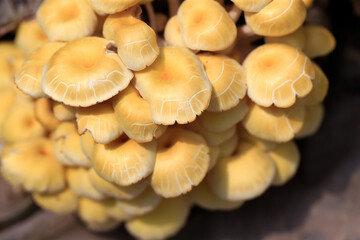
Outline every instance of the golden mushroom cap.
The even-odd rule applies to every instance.
[[[65,175],[63,166],[56,160],[53,154],[52,145],[50,139],[40,138],[36,138],[34,139],[26,140],[14,143],[9,151],[2,158],[1,165],[2,171],[6,172],[13,179],[19,184],[23,186],[27,191],[43,193],[55,193],[65,188]]]
[[[182,3],[179,8],[177,13],[183,41],[187,47],[194,50],[217,51],[226,49],[235,41],[237,32],[235,24],[223,7],[218,2],[210,0],[187,0]]]
[[[225,158],[226,157],[230,157],[236,150],[238,145],[239,139],[239,137],[237,133],[233,133],[235,134],[230,138],[221,144],[219,146],[220,150],[219,155],[219,159]]]
[[[271,2],[271,0],[231,0],[237,7],[246,12],[258,12]]]
[[[238,127],[238,133],[239,141],[244,141],[249,142],[258,146],[265,151],[267,151],[275,148],[278,144],[278,143],[271,141],[262,139],[255,136],[251,134],[244,128],[242,124],[239,124]]]
[[[39,7],[36,14],[38,22],[48,38],[52,41],[70,41],[79,38],[91,35],[95,30],[97,23],[97,17],[90,5],[88,0],[60,0],[62,1],[54,0],[44,0]]]
[[[224,210],[229,211],[234,210],[238,208],[243,205],[244,201],[240,200],[236,201],[230,201],[219,198],[212,190],[206,180],[203,180],[200,185],[196,187],[189,193],[189,197],[193,203],[194,203],[198,206],[204,209],[212,211],[217,210]]]
[[[95,143],[93,138],[90,132],[88,131],[85,132],[85,133],[80,136],[80,140],[81,148],[83,152],[86,156],[88,159],[92,159],[92,154],[94,149]]]
[[[273,180],[272,185],[279,186],[284,184],[290,180],[295,174],[298,168],[300,161],[300,153],[295,142],[293,141],[286,143],[277,145],[275,148],[267,152],[269,156],[273,159],[276,167],[276,172]]]
[[[15,79],[15,83],[20,90],[25,93],[35,98],[46,97],[41,88],[42,74],[43,69],[54,53],[65,45],[65,43],[59,42],[50,42],[44,44],[39,48],[30,54],[26,59],[16,75]]]
[[[292,106],[296,101],[296,96],[303,97],[309,94],[313,86],[312,80],[315,78],[315,71],[310,59],[300,51],[286,44],[265,44],[252,51],[247,57],[244,62],[244,66],[247,72],[248,96],[256,103],[267,108],[273,104],[278,107],[286,108]]]
[[[57,119],[61,121],[69,121],[75,119],[76,109],[76,108],[71,107],[61,103],[60,102],[52,101],[53,109],[54,114]]]
[[[192,187],[198,185],[206,175],[210,163],[209,149],[204,138],[197,134],[188,130],[177,128],[169,128],[158,140],[158,146],[154,171],[151,177],[151,184],[154,190],[157,194],[167,198],[171,197],[175,197],[190,191]]]
[[[234,107],[239,103],[240,99],[243,99],[246,94],[247,87],[245,70],[237,61],[226,56],[222,55],[199,54],[198,56],[200,60],[203,64],[205,68],[206,73],[213,87],[211,99],[209,106],[207,110],[212,111],[219,112],[228,110]]]
[[[105,38],[112,40],[116,43],[118,55],[127,67],[128,68],[134,71],[138,71],[142,70],[153,63],[159,54],[159,48],[156,39],[156,34],[154,30],[144,22],[133,16],[137,10],[134,7],[125,11],[109,16],[106,20],[103,27],[103,34]]]
[[[148,184],[148,181],[144,180],[129,186],[120,186],[113,183],[109,182],[102,178],[96,173],[94,169],[89,170],[89,179],[94,188],[99,192],[107,196],[109,196],[118,199],[125,199],[127,200],[132,199],[140,195],[145,189]]]
[[[142,98],[139,93],[133,85],[129,84],[127,88],[121,92],[112,99],[116,118],[122,127],[127,136],[132,139],[138,142],[149,142],[156,138],[160,137],[164,133],[168,126],[158,125],[153,122],[149,102]]]
[[[89,173],[90,169],[87,169],[82,167],[78,167],[72,168],[70,167],[66,169],[66,179],[69,187],[77,196],[90,198],[96,200],[101,200],[106,198],[106,196],[104,195],[96,189],[94,188],[90,181],[89,177]]]
[[[122,1],[116,0],[90,0],[90,3],[93,9],[100,15],[112,14],[123,11],[143,1],[141,0],[120,0]]]
[[[211,188],[214,192],[217,195],[222,199],[232,201],[246,200],[255,198],[262,194],[270,186],[275,174],[275,166],[274,162],[262,149],[255,145],[247,142],[240,142],[236,152],[233,156],[221,159],[209,173],[207,178]]]
[[[313,87],[311,91],[308,95],[301,99],[301,101],[307,105],[314,105],[323,102],[327,94],[329,86],[329,82],[327,77],[320,67],[315,63],[313,63],[313,64],[315,71],[315,78],[313,81]]]
[[[302,0],[304,3],[306,7],[306,8],[310,8],[313,4],[314,0]]]
[[[63,214],[67,214],[75,212],[77,208],[78,204],[78,198],[70,189],[66,188],[60,192],[50,194],[48,193],[33,193],[32,196],[36,204],[41,207],[41,208],[55,213],[60,215]]]
[[[265,37],[265,43],[280,43],[287,44],[302,51],[303,51],[304,48],[307,40],[305,32],[303,26],[302,26],[299,28],[294,32],[283,36],[275,37]]]
[[[132,216],[126,213],[119,207],[118,207],[115,199],[110,199],[106,201],[104,201],[104,203],[107,214],[112,218],[118,221],[122,222],[131,218]]]
[[[160,49],[160,54],[153,64],[147,68],[141,71],[135,73],[135,86],[139,91],[142,97],[149,102],[153,121],[158,124],[171,125],[175,123],[184,124],[194,121],[197,115],[200,115],[209,105],[211,93],[211,85],[205,73],[203,66],[195,54],[188,49],[175,47],[164,47]]]
[[[169,46],[182,47],[186,47],[182,39],[180,27],[177,15],[176,15],[172,17],[167,21],[164,32],[164,37],[166,41]]]
[[[305,54],[311,58],[313,58],[327,55],[328,54],[333,51],[336,45],[336,40],[332,33],[327,29],[324,27],[320,25],[310,24],[308,24],[303,27],[306,37],[306,43],[303,50]]]
[[[271,107],[267,108],[251,103],[249,106],[249,111],[242,123],[246,130],[251,134],[257,137],[261,138],[265,140],[277,142],[286,142],[291,140],[301,129],[303,127],[306,114],[305,105],[298,103],[291,107],[286,109],[282,108]]]
[[[108,144],[96,144],[93,152],[92,161],[93,167],[99,176],[110,182],[123,186],[128,186],[137,182],[151,174],[154,168],[157,143],[154,141],[147,143],[138,143],[124,136]]]
[[[90,167],[91,165],[90,159],[84,154],[82,150],[80,137],[77,132],[76,124],[72,122],[62,122],[56,129],[54,133],[53,141],[54,147],[54,153],[58,161],[65,165],[70,166],[77,166]]]
[[[119,137],[123,134],[122,125],[118,121],[115,115],[112,105],[111,101],[108,101],[85,108],[78,108],[76,115],[76,120],[78,128],[78,132],[80,135],[87,131],[91,133],[95,141],[95,142],[105,144],[109,143]]]
[[[125,226],[128,232],[133,236],[139,239],[150,240],[159,240],[168,238],[174,235],[185,225],[187,217],[189,213],[189,207],[186,203],[183,198],[175,198],[173,199],[163,199],[157,208],[149,213],[135,218],[130,220],[126,222]]]
[[[316,133],[320,127],[324,117],[325,112],[324,107],[321,103],[318,103],[318,104],[306,106],[306,110],[304,122],[303,126],[300,131],[296,133],[295,137],[298,138],[302,138],[310,136]]]
[[[46,98],[40,98],[35,101],[35,116],[36,118],[42,125],[45,128],[49,131],[53,131],[60,125],[61,121],[58,120],[55,116],[52,109],[52,104],[50,99]]]
[[[306,17],[306,8],[302,0],[273,0],[262,9],[258,12],[245,12],[245,18],[246,22],[256,34],[264,36],[283,36],[291,33],[295,31],[302,25]]]
[[[34,112],[35,105],[33,102],[26,101],[22,102],[16,102],[8,111],[6,115],[3,120],[2,127],[1,125],[2,139],[7,143],[14,143],[23,140],[35,138],[40,137],[45,135],[46,131],[44,127],[37,120],[35,117],[35,110]]]
[[[15,39],[15,43],[22,51],[25,55],[29,55],[31,53],[44,45],[49,42],[49,40],[41,28],[37,20],[35,19],[31,19],[33,20],[26,20],[21,22],[18,27],[16,32]]]
[[[218,146],[209,146],[209,152],[210,160],[208,170],[209,171],[215,166],[219,158],[220,152],[220,147]]]
[[[74,40],[68,43],[54,54],[46,65],[43,73],[42,86],[43,92],[56,101],[75,107],[79,106],[86,107],[105,101],[115,95],[120,91],[126,88],[133,77],[133,73],[126,68],[116,53],[108,50],[110,42],[106,39],[95,37],[87,37]]]
[[[107,213],[106,206],[106,202],[109,200],[105,200],[99,201],[88,198],[82,197],[80,197],[79,200],[77,212],[80,219],[88,224],[90,223],[97,224],[103,224],[108,223],[111,219],[109,215]]]

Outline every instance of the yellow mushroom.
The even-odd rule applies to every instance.
[[[318,103],[318,104],[306,106],[306,110],[303,126],[300,131],[296,133],[295,137],[298,138],[302,138],[310,136],[316,133],[320,127],[324,117],[324,111],[325,113],[324,106],[320,103]]]
[[[278,145],[278,143],[271,141],[262,139],[255,136],[251,134],[244,128],[242,124],[239,124],[238,127],[238,135],[239,141],[244,141],[249,142],[258,146],[262,149],[266,151],[273,149]]]
[[[209,146],[209,152],[210,160],[208,170],[209,171],[215,166],[219,158],[220,152],[220,147],[218,146]]]
[[[157,194],[167,198],[171,197],[175,197],[185,193],[191,190],[193,186],[197,186],[206,175],[210,163],[209,149],[204,139],[199,135],[188,130],[177,128],[169,128],[158,140],[158,149],[156,155],[156,159],[154,171],[151,177],[151,184],[154,190]]]
[[[329,86],[329,82],[327,77],[320,67],[315,63],[313,63],[313,64],[315,71],[315,78],[313,82],[313,88],[309,94],[300,100],[305,104],[308,105],[314,105],[323,102],[327,94]]]
[[[36,14],[37,19],[41,27],[47,36],[52,41],[70,41],[79,38],[91,35],[94,32],[97,25],[97,18],[95,13],[91,7],[88,0],[60,0],[62,1],[54,0],[44,0],[39,7]]]
[[[160,49],[160,55],[152,65],[145,69],[135,73],[135,86],[138,90],[143,98],[149,102],[153,121],[157,124],[170,125],[175,123],[184,124],[194,121],[197,115],[200,115],[209,105],[211,93],[211,85],[204,71],[203,66],[197,57],[189,49],[174,47],[164,47]]]
[[[221,144],[219,146],[220,150],[219,155],[219,159],[225,158],[226,157],[230,157],[236,150],[238,145],[239,139],[238,135],[236,132],[233,136]]]
[[[138,143],[130,139],[123,135],[122,137],[108,144],[96,144],[93,152],[92,161],[92,165],[95,170],[101,177],[110,182],[123,186],[128,186],[138,182],[151,174],[154,168],[157,143],[154,141],[147,143]]]
[[[287,44],[302,51],[303,51],[304,48],[307,40],[303,26],[302,26],[296,30],[296,31],[286,35],[277,37],[265,37],[265,43],[282,43]]]
[[[259,47],[252,51],[247,57],[244,62],[244,66],[247,72],[248,96],[256,103],[267,108],[273,104],[278,107],[286,108],[292,106],[296,101],[296,96],[303,97],[309,94],[313,86],[312,81],[315,77],[315,70],[309,58],[300,51],[286,44],[272,44],[266,44]]]
[[[90,3],[94,10],[100,15],[112,14],[123,11],[139,3],[144,2],[144,0],[120,0],[122,1],[114,0],[90,0]]]
[[[308,24],[303,27],[306,37],[306,42],[303,50],[305,54],[311,58],[313,58],[327,55],[328,54],[333,51],[336,45],[336,40],[332,33],[327,29],[324,27],[320,25],[310,24]]]
[[[302,0],[304,3],[306,7],[306,8],[310,8],[313,4],[314,0]]]
[[[85,108],[78,108],[76,115],[76,120],[78,128],[78,133],[81,135],[85,133],[85,131],[89,131],[93,137],[94,141],[97,143],[107,144],[121,136],[123,134],[122,125],[118,121],[115,115],[112,105],[111,101],[107,101]]]
[[[167,21],[164,32],[164,37],[166,41],[169,46],[180,47],[186,47],[182,39],[180,28],[177,15],[176,15],[172,17]]]
[[[108,200],[103,202],[107,215],[117,221],[122,222],[128,220],[132,218],[132,216],[123,211],[117,204],[116,200],[114,199],[110,199]]]
[[[117,54],[107,49],[110,43],[108,40],[96,37],[87,37],[74,40],[68,43],[54,54],[46,65],[43,73],[42,86],[43,92],[55,100],[74,107],[86,107],[108,100],[122,90],[126,88],[133,77],[133,73],[124,66]]]
[[[67,121],[75,119],[76,108],[71,107],[61,103],[60,102],[52,101],[53,109],[54,114],[57,119],[61,121]]]
[[[85,133],[80,136],[80,140],[81,148],[83,152],[90,161],[92,159],[92,155],[95,144],[94,140],[90,132],[86,131]]]
[[[154,30],[144,22],[138,19],[137,12],[139,12],[137,8],[133,7],[125,11],[109,16],[106,20],[103,27],[103,34],[105,38],[112,40],[116,43],[118,55],[128,68],[134,71],[138,71],[142,70],[153,63],[159,54],[159,48],[156,39],[156,34]]]
[[[12,63],[18,62],[19,61],[14,61],[18,59],[22,60],[24,56],[20,49],[13,43],[4,41],[0,43],[0,87],[12,87],[14,86],[13,82],[14,72],[13,66],[14,67]]]
[[[0,87],[0,138],[1,142],[3,140],[2,137],[3,136],[2,129],[3,122],[9,110],[12,106],[16,100],[16,97],[15,92],[14,92],[12,87]]]
[[[52,107],[51,100],[47,98],[40,98],[35,101],[35,116],[36,118],[42,125],[45,128],[49,131],[54,131],[58,126],[61,122],[55,116],[52,110]]]
[[[237,32],[235,24],[223,7],[218,2],[211,0],[187,0],[182,3],[179,8],[177,14],[183,41],[188,48],[195,50],[217,51],[226,49],[235,41]]]
[[[258,12],[271,2],[271,0],[231,0],[238,8],[246,12]]]

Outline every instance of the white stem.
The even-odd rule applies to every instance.
[[[179,0],[167,0],[168,2],[169,14],[169,18],[177,14],[178,9],[180,5],[180,4]]]
[[[145,6],[149,20],[150,25],[152,29],[156,32],[157,32],[157,22],[155,14],[154,9],[151,3],[146,3]]]
[[[240,17],[242,13],[242,10],[240,9],[234,4],[233,6],[228,13],[229,15],[235,23],[237,22]]]

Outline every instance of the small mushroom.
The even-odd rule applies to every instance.
[[[238,8],[246,12],[258,12],[271,2],[271,0],[231,0]]]
[[[90,0],[90,3],[92,7],[99,15],[114,14],[114,13],[121,12],[133,6],[137,5],[137,4],[146,1],[144,0],[120,0],[122,1],[116,0]]]
[[[305,104],[308,105],[314,105],[323,102],[327,94],[329,86],[329,82],[327,77],[320,67],[315,63],[313,63],[313,64],[315,71],[315,78],[313,82],[313,88],[309,94],[300,100]]]
[[[180,47],[186,47],[182,39],[181,32],[179,24],[177,15],[176,15],[172,17],[171,17],[166,24],[164,32],[164,37],[166,41],[169,46]]]
[[[238,145],[239,139],[238,135],[237,133],[233,133],[235,134],[230,138],[221,144],[219,146],[220,150],[219,155],[219,159],[232,156],[233,154],[236,150]]]
[[[277,146],[277,143],[272,141],[262,139],[255,136],[251,134],[244,128],[242,124],[239,124],[238,127],[238,133],[239,141],[244,141],[249,142],[258,146],[262,149],[266,151],[273,149]]]
[[[108,200],[103,202],[106,210],[107,215],[117,221],[122,222],[128,220],[132,218],[132,216],[123,211],[117,204],[116,200],[114,199],[110,199]]]
[[[307,40],[305,32],[303,26],[302,26],[296,30],[296,31],[286,35],[277,37],[265,37],[265,43],[280,43],[287,44],[302,51],[303,51],[304,48]]]
[[[219,158],[220,152],[220,147],[218,146],[209,146],[209,152],[210,160],[208,170],[209,171],[215,166]]]
[[[320,25],[310,24],[308,24],[303,27],[306,37],[306,43],[303,50],[305,54],[311,58],[319,57],[324,56],[328,54],[333,51],[336,45],[336,40],[332,33],[327,29],[324,27]]]
[[[306,106],[306,110],[303,126],[300,131],[296,133],[295,137],[298,138],[302,138],[310,136],[316,133],[320,127],[324,117],[324,111],[325,113],[324,106],[320,103],[318,103],[318,104]]]
[[[5,41],[0,42],[0,88],[3,87],[12,87],[14,86],[13,81],[13,77],[14,73],[13,64],[17,58],[21,62],[24,57],[22,52],[21,51],[14,43]]]
[[[95,143],[93,138],[90,132],[88,131],[85,132],[85,133],[80,136],[80,140],[81,148],[83,152],[90,161],[92,158],[92,154],[94,149]]]
[[[49,131],[53,131],[60,125],[61,121],[58,120],[55,116],[52,110],[52,107],[51,100],[47,98],[40,98],[35,101],[35,116],[37,120],[41,123],[43,127]]]
[[[76,108],[71,107],[61,103],[60,102],[52,101],[53,111],[56,118],[61,121],[69,121],[75,119]]]

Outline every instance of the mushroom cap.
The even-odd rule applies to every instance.
[[[118,207],[117,203],[115,199],[110,199],[104,202],[107,214],[112,218],[116,220],[121,222],[127,220],[131,218],[132,216],[126,213],[119,207]]]
[[[37,121],[35,117],[35,110],[34,112],[35,105],[33,102],[26,101],[22,102],[16,102],[8,111],[6,115],[3,120],[2,127],[1,125],[2,139],[7,143],[14,143],[23,140],[35,138],[40,137],[45,135],[46,131],[39,121]]]
[[[70,41],[79,38],[91,35],[94,31],[97,25],[97,17],[90,5],[88,0],[79,0],[75,1],[71,0],[45,0],[38,8],[36,15],[38,22],[48,38],[52,41]]]
[[[134,86],[130,83],[127,88],[121,92],[112,99],[115,115],[119,123],[128,137],[138,142],[149,142],[156,138],[160,137],[164,133],[168,126],[159,125],[155,124],[152,119],[150,107],[149,103],[141,97],[139,93]]]
[[[212,111],[219,112],[228,110],[234,107],[239,103],[240,99],[243,99],[246,94],[247,86],[245,69],[237,61],[226,56],[222,55],[199,54],[198,56],[200,60],[203,64],[205,68],[206,73],[213,87],[211,99],[209,106],[207,110]]]
[[[271,141],[262,139],[255,136],[251,134],[244,128],[242,124],[239,124],[238,127],[238,133],[239,141],[244,141],[249,142],[258,146],[265,151],[271,150],[271,149],[275,148],[278,144],[278,143]]]
[[[315,63],[313,63],[313,64],[315,71],[315,78],[313,81],[313,87],[311,91],[308,95],[301,99],[301,101],[307,105],[314,105],[323,102],[327,94],[329,86],[329,82],[327,77],[320,67]]]
[[[143,215],[155,209],[158,205],[160,203],[161,197],[154,192],[151,187],[148,187],[140,195],[133,199],[129,200],[120,200],[116,201],[117,206],[121,209],[122,209],[122,211],[131,216],[138,216]]]
[[[76,108],[71,107],[67,105],[60,103],[61,102],[52,101],[53,109],[54,114],[57,119],[61,121],[69,121],[75,119]]]
[[[192,201],[194,203],[198,206],[204,209],[212,211],[219,210],[224,210],[229,211],[234,210],[238,208],[243,205],[244,201],[240,200],[236,201],[230,201],[219,198],[212,190],[208,184],[207,180],[203,180],[200,185],[196,187],[189,193],[189,197]]]
[[[121,12],[143,1],[141,0],[120,0],[122,1],[116,0],[90,0],[90,3],[92,7],[95,11],[97,13],[100,15],[113,14],[119,12]]]
[[[166,41],[169,46],[182,47],[186,47],[182,39],[180,27],[177,15],[175,15],[169,19],[166,24],[164,32],[164,37]]]
[[[55,213],[60,215],[61,214],[67,214],[75,212],[77,208],[78,204],[78,197],[69,189],[67,188],[57,193],[47,194],[49,193],[33,193],[32,196],[36,204],[41,207],[41,208]]]
[[[86,131],[85,133],[80,136],[80,140],[81,148],[83,152],[86,156],[88,159],[92,159],[92,156],[95,144],[94,140],[90,132]]]
[[[310,136],[316,133],[320,127],[324,117],[324,111],[325,113],[324,106],[320,103],[318,103],[318,104],[306,106],[306,110],[304,122],[303,126],[300,131],[296,133],[295,137],[298,138],[302,138]]]
[[[96,200],[102,200],[106,198],[106,196],[101,193],[96,189],[93,186],[90,181],[89,177],[89,173],[90,169],[87,169],[82,167],[78,167],[72,168],[70,167],[66,169],[66,177],[69,188],[74,192],[77,196],[90,198]]]
[[[2,140],[3,133],[2,132],[2,128],[3,122],[9,110],[12,106],[16,100],[16,95],[12,87],[0,87],[0,140]]]
[[[221,159],[209,173],[207,178],[211,188],[214,192],[217,195],[222,199],[230,201],[235,201],[252,199],[262,194],[270,186],[275,174],[275,165],[273,160],[259,147],[253,144],[246,142],[240,142],[236,152],[233,156]]]
[[[220,147],[218,146],[209,146],[209,152],[210,160],[208,170],[209,171],[215,166],[219,158],[220,152]]]
[[[21,51],[14,43],[5,41],[0,42],[0,88],[3,87],[12,87],[14,86],[13,81],[14,73],[16,73],[16,69],[13,69],[16,67],[17,63],[22,61],[24,57],[23,55],[24,55]]]
[[[168,238],[174,235],[185,225],[187,217],[189,213],[189,207],[183,198],[175,198],[173,199],[163,199],[157,208],[151,212],[141,216],[137,217],[126,222],[125,226],[128,232],[133,236],[139,239],[148,240],[159,240],[163,239]]]
[[[285,142],[289,141],[294,138],[295,134],[299,132],[303,126],[306,114],[305,105],[298,103],[293,106],[289,108],[282,108],[270,107],[268,108],[262,107],[253,103],[249,103],[249,111],[242,122],[243,125],[248,132],[253,135],[259,138],[270,141],[277,142]]]
[[[306,7],[306,8],[310,8],[313,4],[314,0],[302,0],[304,3]]]
[[[203,137],[191,131],[179,128],[169,128],[158,140],[158,146],[154,171],[151,177],[151,184],[154,190],[157,194],[166,198],[179,196],[191,190],[193,186],[197,186],[206,175],[210,163],[209,149],[206,142]]]
[[[133,73],[126,68],[116,53],[107,50],[110,43],[108,40],[96,37],[87,37],[74,40],[68,43],[54,54],[46,65],[43,73],[42,86],[43,92],[55,100],[71,106],[76,106],[87,107],[111,98],[120,91],[126,88],[133,77]]]
[[[265,43],[280,43],[287,44],[302,51],[304,49],[306,42],[307,41],[305,32],[303,27],[301,25],[301,27],[296,30],[296,31],[286,35],[277,37],[265,37]]]
[[[219,158],[220,159],[227,157],[230,157],[236,150],[238,145],[239,139],[238,135],[237,133],[233,133],[235,134],[230,138],[221,144],[219,146],[220,149]]]
[[[31,19],[33,20],[26,20],[21,22],[18,27],[16,32],[15,39],[15,43],[21,50],[25,55],[29,55],[31,53],[44,45],[49,42],[49,40],[41,28],[37,20],[35,19]]]
[[[54,53],[65,45],[65,43],[59,42],[50,42],[44,44],[39,48],[30,54],[26,59],[16,75],[15,79],[15,83],[20,90],[25,93],[35,98],[46,97],[41,88],[42,74],[45,65],[50,59]]]
[[[137,182],[151,174],[154,168],[157,143],[154,141],[147,143],[138,143],[133,140],[122,137],[108,144],[96,144],[93,152],[92,161],[93,167],[99,176],[110,182],[123,186],[128,186]]]
[[[304,53],[311,58],[313,58],[327,55],[328,54],[333,51],[336,45],[336,40],[332,33],[327,29],[324,27],[320,25],[310,24],[308,24],[303,27],[306,37],[306,43],[303,49]]]
[[[64,122],[59,125],[55,131],[54,136],[54,153],[58,161],[65,165],[70,166],[79,166],[90,167],[91,165],[90,159],[84,154],[82,150],[80,137],[77,132],[76,124],[72,122]]]
[[[315,70],[309,58],[300,51],[286,44],[272,44],[266,44],[259,47],[252,51],[247,57],[244,62],[244,66],[247,72],[248,96],[256,103],[267,108],[273,104],[278,107],[286,108],[292,106],[296,101],[296,96],[303,97],[309,94],[313,86],[312,81],[315,77]]]
[[[106,39],[115,41],[117,48],[117,52],[121,59],[128,68],[134,71],[138,71],[142,70],[153,63],[159,54],[159,48],[156,39],[156,34],[153,29],[144,22],[132,15],[132,12],[138,11],[132,7],[131,9],[109,16],[106,20],[103,26],[103,34]]]
[[[91,133],[95,142],[105,144],[109,143],[119,137],[123,134],[122,125],[118,121],[115,115],[112,105],[111,101],[107,101],[85,108],[78,108],[76,115],[76,120],[78,128],[78,132],[80,135],[87,131]]]
[[[88,198],[82,197],[80,197],[79,200],[78,208],[77,212],[80,219],[88,224],[90,223],[99,224],[103,224],[108,223],[111,219],[109,215],[107,214],[106,205],[105,205],[108,200],[99,201]]]
[[[139,91],[142,97],[149,102],[153,121],[158,124],[171,125],[175,123],[184,124],[194,121],[197,115],[200,115],[209,105],[211,93],[211,85],[205,73],[203,66],[195,54],[188,49],[175,47],[164,47],[160,49],[160,54],[154,63],[146,69],[135,73],[135,86]]]
[[[26,140],[14,143],[9,151],[2,158],[1,166],[3,171],[7,173],[13,179],[19,184],[21,184],[27,191],[43,193],[55,193],[65,188],[65,175],[63,166],[56,160],[53,154],[51,140],[43,138],[36,138],[34,139]]]
[[[264,36],[283,36],[291,33],[295,31],[302,25],[306,17],[306,8],[302,0],[273,0],[258,12],[245,12],[245,18],[246,22],[256,34]]]
[[[201,0],[187,0],[182,3],[179,8],[177,13],[183,41],[188,48],[195,50],[216,51],[223,50],[230,46],[235,41],[237,32],[235,24],[223,7],[217,1]]]
[[[58,120],[55,116],[52,109],[52,104],[50,99],[46,98],[40,98],[35,101],[35,116],[36,118],[42,125],[45,128],[49,131],[53,131],[60,125],[61,121]]]
[[[276,167],[276,172],[273,180],[272,185],[277,186],[283,185],[291,179],[295,174],[298,168],[300,161],[300,154],[296,144],[294,141],[278,145],[274,148],[267,152],[269,156],[273,159]]]
[[[90,169],[89,174],[89,179],[93,187],[99,192],[107,196],[113,197],[117,199],[124,199],[129,200],[134,198],[140,195],[145,189],[148,184],[148,181],[144,180],[132,185],[128,186],[120,186],[113,183],[107,181],[102,178],[96,173],[94,169]]]
[[[199,117],[198,121],[200,121],[202,126],[207,130],[213,132],[223,132],[234,126],[240,122],[245,116],[248,111],[248,107],[245,101],[240,101],[237,106],[229,110],[222,112],[212,112],[206,111]]]
[[[258,12],[271,2],[271,0],[231,0],[237,7],[246,12]]]

